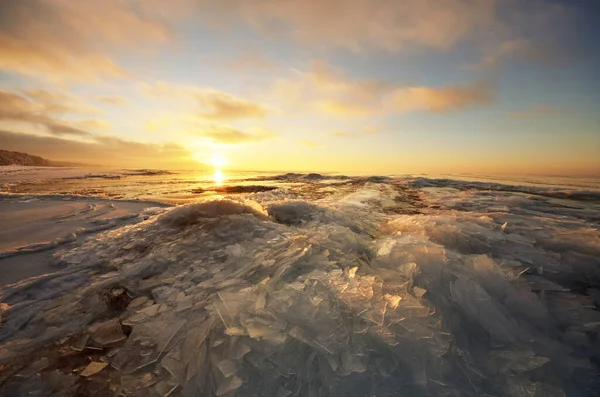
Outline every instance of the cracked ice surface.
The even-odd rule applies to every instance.
[[[518,191],[462,190],[453,185],[422,190],[423,206],[417,211],[404,200],[422,181],[380,179],[354,183],[316,200],[282,190],[250,194],[236,201],[211,201],[160,210],[146,221],[107,232],[74,250],[61,253],[67,267],[43,280],[6,287],[0,292],[3,309],[0,333],[0,394],[81,395],[91,394],[135,396],[397,396],[592,396],[600,391],[597,376],[600,360],[600,241],[595,202],[567,206]]]

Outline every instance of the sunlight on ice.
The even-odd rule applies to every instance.
[[[224,180],[224,176],[221,170],[219,169],[217,169],[213,175],[213,178],[215,182],[218,186],[222,185],[222,184]]]

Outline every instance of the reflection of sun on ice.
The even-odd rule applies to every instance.
[[[214,180],[217,185],[220,186],[224,180],[224,176],[220,169],[216,169],[214,174],[213,177]]]

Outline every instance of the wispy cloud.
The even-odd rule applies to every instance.
[[[508,39],[500,42],[494,46],[488,46],[481,60],[477,63],[465,66],[464,69],[469,70],[477,70],[495,68],[506,62],[518,60],[542,63],[550,62],[558,58],[557,50],[548,45],[543,45],[539,43],[533,43],[530,39],[518,38],[516,39]]]
[[[352,79],[337,69],[323,63],[313,63],[307,72],[297,72],[294,77],[277,81],[272,90],[277,102],[291,108],[298,109],[304,107],[323,114],[343,118],[380,116],[396,113],[415,111],[442,112],[462,109],[472,106],[490,104],[493,100],[493,85],[486,82],[472,82],[434,87],[420,86],[403,86],[386,82]]]
[[[85,114],[97,114],[101,113],[100,109],[90,105],[81,99],[67,92],[54,90],[55,91],[51,91],[40,89],[28,89],[20,91],[20,93],[28,97],[32,104],[32,106],[39,107],[40,111],[58,114],[70,113]]]
[[[157,15],[141,14],[133,2],[114,0],[90,1],[40,0],[20,0],[18,1],[4,1],[0,6],[0,70],[18,73],[31,76],[40,76],[51,80],[92,81],[102,77],[124,76],[128,74],[114,61],[114,57],[120,50],[135,49],[167,42],[170,37],[169,30]]]
[[[121,96],[117,95],[99,95],[94,97],[94,99],[98,102],[105,104],[114,105],[123,105],[127,103],[127,99]]]
[[[256,142],[274,138],[274,134],[266,130],[257,130],[253,132],[245,132],[230,126],[220,125],[210,125],[212,126],[200,127],[194,132],[199,136],[211,139],[213,142],[223,144],[240,144]]]
[[[279,66],[278,62],[268,58],[255,51],[246,51],[225,62],[224,65],[227,70],[234,72],[253,70],[272,71]]]
[[[418,110],[424,110],[432,112],[442,112],[461,109],[476,105],[484,105],[492,103],[491,87],[487,84],[482,82],[457,85],[450,85],[439,87],[413,87],[399,88],[393,91],[386,100],[390,109],[396,112],[404,112]]]
[[[0,121],[23,123],[37,127],[42,127],[45,133],[53,135],[88,136],[90,132],[86,129],[100,126],[107,127],[98,120],[92,122],[88,119],[74,121],[62,119],[62,115],[66,114],[97,113],[95,109],[75,101],[73,97],[60,93],[52,93],[45,91],[28,91],[28,95],[20,95],[16,93],[0,90]]]
[[[331,136],[338,138],[358,138],[376,135],[380,133],[380,129],[370,126],[364,126],[360,130],[352,132],[346,131],[335,131],[331,133]]]
[[[342,47],[357,51],[381,50],[396,51],[413,46],[420,46],[438,49],[447,49],[473,32],[497,30],[496,2],[492,0],[450,0],[440,1],[418,0],[393,1],[381,0],[334,0],[276,1],[258,2],[250,0],[234,0],[226,2],[206,3],[207,10],[204,14],[209,15],[213,24],[236,26],[245,22],[262,33],[281,36],[289,33],[297,42],[322,47]]]
[[[320,146],[320,143],[313,141],[303,140],[301,140],[297,142],[303,146],[310,147],[316,147]]]
[[[530,119],[541,117],[546,117],[564,114],[566,114],[567,110],[553,106],[537,104],[522,110],[511,112],[508,114],[510,118],[519,120]]]
[[[144,93],[154,98],[181,101],[193,101],[195,105],[194,114],[201,118],[209,120],[232,120],[248,118],[263,118],[267,113],[267,108],[261,104],[231,95],[227,93],[212,89],[189,86],[181,86],[171,85],[164,82],[158,82],[153,85],[146,83],[141,83],[140,87]]]

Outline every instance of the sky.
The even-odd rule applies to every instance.
[[[350,174],[458,173],[513,173],[563,175],[600,175],[600,3],[595,0],[328,0],[0,0],[0,148],[40,155],[50,159],[120,167],[186,169],[217,167],[233,170],[339,172]]]

